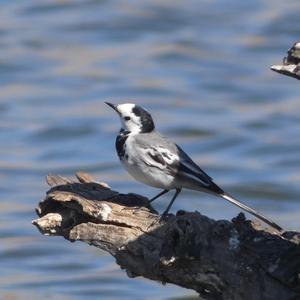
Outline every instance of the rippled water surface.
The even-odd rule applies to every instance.
[[[268,215],[287,228],[300,230],[300,133],[300,112],[299,81],[270,72],[269,66],[279,62],[287,49],[300,35],[300,4],[299,0],[209,1],[156,1],[35,1],[1,1],[0,20],[0,216],[0,299],[192,299],[196,293],[169,285],[165,286],[142,279],[129,279],[115,264],[113,259],[105,253],[81,243],[72,244],[60,238],[48,238],[40,235],[30,222],[35,216],[34,209],[47,188],[43,177],[50,172],[71,177],[76,170],[88,171],[98,179],[109,183],[113,188],[123,192],[134,192],[152,196],[158,191],[132,180],[120,166],[114,150],[115,135],[120,127],[118,118],[103,102],[135,102],[144,106],[153,114],[158,129],[181,145],[227,191]],[[173,209],[198,210],[211,217],[230,219],[240,211],[236,207],[209,195],[185,191],[175,204]],[[154,203],[158,209],[163,210],[170,195]]]

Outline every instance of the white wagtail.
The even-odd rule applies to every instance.
[[[169,211],[176,198],[183,188],[205,192],[221,197],[234,204],[257,217],[277,230],[282,231],[281,227],[256,211],[235,199],[225,192],[217,185],[213,181],[179,146],[155,131],[154,123],[150,114],[144,109],[137,105],[128,103],[115,105],[115,104],[104,102],[118,113],[121,120],[122,127],[116,139],[116,149],[120,160],[125,168],[135,179],[153,187],[163,189],[163,191],[149,201],[151,202],[173,189],[177,190],[163,214],[164,217]]]

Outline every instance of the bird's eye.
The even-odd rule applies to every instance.
[[[131,119],[129,116],[124,117],[125,120],[128,121]]]

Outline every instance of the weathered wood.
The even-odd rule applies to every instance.
[[[289,76],[298,79],[300,79],[300,41],[298,41],[289,49],[287,53],[287,57],[284,57],[282,64],[283,65],[275,65],[271,66],[271,70],[272,70],[281,74]]]
[[[277,233],[271,228],[263,230],[259,224],[254,224],[247,220],[242,213],[230,222],[225,220],[215,221],[197,212],[190,213],[181,211],[162,220],[149,204],[148,199],[136,194],[123,194],[110,190],[106,184],[95,182],[89,174],[77,173],[78,182],[55,175],[48,176],[47,181],[51,186],[44,200],[40,202],[36,210],[39,218],[32,223],[45,235],[59,235],[71,241],[82,241],[107,251],[116,258],[116,262],[126,271],[129,277],[140,276],[165,283],[171,283],[197,291],[204,299],[231,300],[293,300],[300,299],[299,271],[300,267],[300,233],[294,232]]]

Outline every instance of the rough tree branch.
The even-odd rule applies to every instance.
[[[77,173],[78,182],[58,176],[51,175],[46,178],[51,187],[44,200],[40,202],[36,211],[39,218],[32,223],[45,235],[59,235],[70,241],[82,241],[107,251],[114,256],[121,268],[126,270],[129,277],[140,276],[165,283],[171,283],[197,291],[204,299],[237,300],[293,300],[300,299],[299,271],[300,263],[299,233],[294,232],[276,233],[272,228],[264,230],[258,225],[250,222],[241,214],[230,222],[223,220],[215,221],[197,212],[189,213],[181,211],[162,220],[157,213],[148,203],[148,199],[135,194],[121,194],[112,190],[105,184],[96,182],[86,173]]]
[[[270,69],[281,74],[289,76],[298,79],[300,79],[300,41],[298,41],[289,49],[287,53],[287,57],[284,57],[282,64],[283,65],[273,65]]]

